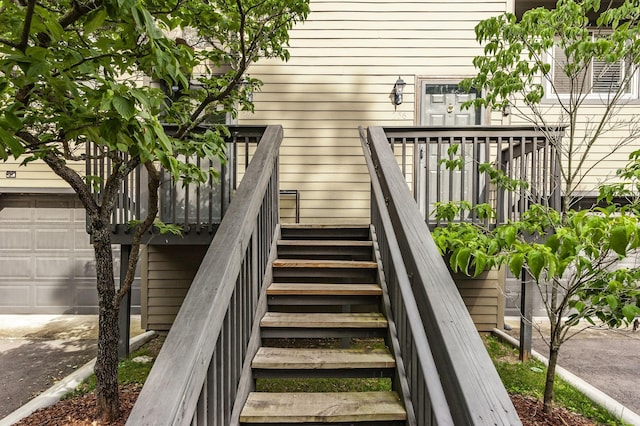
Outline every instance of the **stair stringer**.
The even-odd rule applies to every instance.
[[[239,426],[240,415],[248,397],[249,393],[255,390],[255,382],[253,378],[251,363],[258,350],[262,345],[260,321],[267,311],[268,306],[266,290],[273,283],[273,271],[272,264],[277,259],[278,253],[277,243],[281,236],[281,229],[279,223],[275,229],[266,269],[261,285],[257,307],[254,316],[251,334],[243,362],[243,366],[229,423],[230,426]]]
[[[370,226],[371,239],[373,243],[373,250],[376,261],[378,265],[378,281],[382,289],[382,309],[388,323],[388,345],[391,349],[396,361],[396,374],[393,380],[392,385],[401,396],[407,415],[406,425],[411,426],[416,426],[417,422],[414,411],[413,404],[411,400],[410,390],[407,379],[404,364],[397,334],[396,324],[394,319],[387,287],[377,239],[376,231],[373,225]]]

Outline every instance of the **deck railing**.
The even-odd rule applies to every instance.
[[[244,364],[250,361],[254,344],[249,340],[261,314],[258,302],[264,275],[268,272],[269,259],[279,218],[278,197],[278,151],[282,138],[282,127],[269,125],[265,131],[233,200],[205,256],[188,293],[141,393],[127,421],[127,425],[232,425],[238,412],[234,412],[234,402],[248,391],[238,388]]]
[[[451,276],[430,235],[429,229],[412,196],[383,129],[379,127],[370,127],[366,136],[361,132],[364,149],[372,181],[372,218],[379,244],[393,317],[396,327],[408,388],[405,393],[409,395],[417,425],[519,425],[520,420],[496,372]]]
[[[160,191],[159,217],[164,223],[179,225],[182,230],[182,236],[163,235],[163,238],[152,238],[152,232],[143,238],[143,243],[157,243],[161,241],[174,244],[209,244],[224,214],[228,208],[234,193],[255,149],[255,147],[265,130],[265,126],[229,126],[230,136],[226,138],[226,162],[201,159],[185,160],[194,162],[202,169],[214,168],[220,172],[218,180],[211,178],[205,184],[185,184],[181,181],[176,182],[163,170]],[[132,233],[130,222],[145,220],[148,196],[147,175],[145,167],[138,167],[121,185],[112,216],[113,243],[130,243]],[[91,160],[86,163],[86,175],[104,177],[111,173],[111,164],[109,160],[98,155],[97,146],[89,146]],[[101,180],[94,190],[99,194],[103,189]],[[166,130],[169,133],[176,130],[167,125]],[[207,127],[201,127],[195,131],[204,131]]]
[[[542,203],[559,210],[561,200],[560,191],[559,145],[564,129],[544,131],[531,127],[501,126],[472,126],[464,128],[433,127],[417,128],[385,127],[384,132],[396,156],[405,179],[409,183],[424,219],[430,227],[437,226],[433,212],[437,203],[464,200],[475,206],[482,203],[490,204],[498,212],[495,219],[485,221],[485,225],[490,226],[510,220],[517,220],[531,202]],[[497,186],[486,173],[481,173],[479,169],[482,163],[489,164],[510,179],[526,183],[512,189]],[[456,220],[476,222],[481,221],[474,212],[467,212]]]

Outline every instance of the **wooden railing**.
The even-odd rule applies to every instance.
[[[378,240],[387,286],[387,291],[397,333],[408,388],[403,393],[410,398],[417,425],[517,425],[521,422],[496,372],[451,276],[430,235],[429,229],[412,196],[383,129],[379,127],[370,127],[366,136],[361,130],[361,137],[372,181],[372,219]]]
[[[438,225],[433,215],[436,203],[465,200],[473,207],[484,202],[490,205],[498,212],[495,219],[485,221],[485,225],[490,226],[510,220],[517,220],[532,202],[542,203],[559,210],[561,199],[560,190],[559,145],[564,129],[543,131],[532,127],[498,126],[471,126],[460,128],[434,127],[384,128],[384,132],[397,158],[403,175],[410,186],[424,219],[430,227]],[[507,178],[526,183],[513,189],[496,186],[486,173],[481,173],[479,169],[482,163],[487,163],[497,170],[501,170]],[[467,213],[456,220],[476,222],[480,220],[474,212]],[[551,141],[546,135],[554,135]]]
[[[192,160],[201,168],[205,170],[212,168],[220,171],[218,181],[211,178],[204,184],[185,184],[181,181],[176,182],[163,170],[160,191],[159,217],[164,223],[179,225],[183,231],[181,236],[164,235],[160,238],[153,238],[153,231],[144,237],[143,243],[200,244],[210,243],[229,205],[243,173],[248,165],[256,145],[265,131],[265,126],[229,126],[230,136],[225,140],[227,161],[222,164],[218,161],[199,159]],[[124,244],[130,243],[132,233],[130,222],[145,220],[148,196],[147,175],[144,167],[138,167],[121,185],[112,218],[113,243]],[[91,152],[93,160],[86,162],[86,175],[104,177],[112,171],[110,161]],[[102,191],[102,181],[95,188],[96,194]],[[166,130],[169,134],[176,130],[167,125]],[[207,127],[199,127],[195,131],[204,131]],[[97,151],[98,147],[93,146],[88,148]]]
[[[127,425],[228,425],[236,422],[239,411],[233,409],[237,398],[240,402],[249,390],[239,386],[244,363],[250,362],[258,344],[250,339],[264,311],[257,305],[263,279],[268,272],[269,259],[279,219],[278,192],[278,151],[282,138],[282,127],[269,125],[265,131],[239,187],[201,265],[143,389],[127,421]]]

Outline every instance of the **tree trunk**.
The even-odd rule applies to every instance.
[[[99,326],[97,359],[95,370],[97,381],[96,389],[97,409],[98,417],[106,421],[112,421],[120,417],[120,409],[117,378],[118,374],[118,342],[119,338],[118,307],[114,305],[115,289],[111,240],[108,221],[92,221],[94,244],[96,263],[96,270],[99,312]]]
[[[554,344],[552,339],[552,343],[550,347],[548,365],[545,384],[543,403],[543,410],[545,414],[551,414],[553,406],[554,391],[555,371],[557,363],[559,351],[559,346]]]

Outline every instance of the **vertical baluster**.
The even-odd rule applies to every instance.
[[[466,164],[466,151],[467,153],[466,144],[466,138],[461,136],[460,141],[460,148],[461,146],[460,155],[462,160],[462,166],[459,171],[460,175],[460,200],[464,200],[471,201],[465,194],[465,190],[466,188],[465,184]],[[460,217],[460,221],[464,221],[464,217]]]
[[[514,140],[513,136],[508,138],[509,144],[509,153],[508,157],[509,161],[507,164],[508,172],[508,176],[510,179],[514,179],[514,170],[517,170],[516,161],[514,157]],[[514,196],[513,191],[508,191],[508,206],[507,216],[509,220],[514,220]]]
[[[215,356],[216,364],[215,377],[216,381],[215,385],[216,391],[215,396],[216,408],[214,413],[215,425],[218,426],[222,426],[226,425],[224,417],[225,416],[224,409],[226,394],[226,380],[225,382],[226,371],[224,363],[224,333],[224,323],[216,347]]]
[[[448,181],[449,185],[448,190],[448,199],[445,201],[454,201],[454,194],[455,186],[454,182],[455,178],[455,169],[449,169],[448,172],[449,177]],[[452,148],[456,141],[455,137],[450,137],[447,144],[448,148]],[[449,158],[448,152],[445,158]]]
[[[483,161],[490,162],[491,156],[491,144],[489,138],[486,137],[483,139],[485,154]],[[489,203],[490,199],[491,183],[489,178],[485,176],[484,181],[484,190],[485,196],[483,202]],[[500,214],[499,209],[500,204],[498,202],[499,200],[496,192],[496,198],[494,207],[498,213],[496,220],[498,220]],[[497,166],[499,169],[501,166],[501,159],[498,155]],[[486,221],[487,226],[491,225],[489,217]],[[500,149],[497,150],[500,151]]]
[[[201,228],[201,214],[200,210],[201,206],[201,183],[196,183],[196,197],[195,204],[196,206],[195,230],[199,235]],[[201,158],[196,157],[197,166],[200,170],[202,165]]]
[[[228,186],[225,179],[225,183],[221,186],[220,209],[222,218],[225,214],[231,202],[232,194],[235,188],[231,189],[229,184]],[[221,164],[221,172],[224,176],[231,175],[232,171],[227,168],[229,163]],[[235,169],[232,173],[235,174]]]
[[[442,180],[441,177],[441,162],[440,162],[442,154],[441,152],[442,144],[442,137],[438,136],[436,139],[436,162],[435,166],[436,178],[436,197],[435,201],[436,203],[441,201]]]
[[[142,220],[141,208],[142,198],[141,194],[142,190],[141,184],[142,164],[136,168],[135,175],[135,220]]]
[[[431,184],[431,170],[430,161],[432,149],[432,139],[429,137],[425,137],[425,153],[424,151],[425,159],[425,187],[424,191],[425,203],[425,214],[427,217],[431,217],[431,211],[430,207],[431,203],[431,190],[430,192]]]
[[[209,234],[213,234],[213,226],[214,222],[213,211],[214,200],[215,182],[213,176],[209,175],[207,182],[208,204],[208,230]],[[225,178],[220,169],[219,180],[219,184],[221,194],[225,185]],[[214,166],[212,160],[207,160],[210,169]]]
[[[402,166],[402,173],[405,178],[405,182],[407,178],[406,168],[407,170],[407,158],[406,147],[407,141],[406,136],[402,138],[401,146]]]
[[[552,192],[552,184],[549,180],[549,170],[551,169],[549,159],[549,141],[544,137],[541,142],[543,146],[542,153],[542,169],[541,184],[543,193],[544,201],[544,205],[549,208],[550,202],[550,195]]]
[[[122,190],[121,194],[118,198],[120,212],[120,216],[121,222],[115,222],[120,223],[127,225],[129,221],[129,211],[131,200],[130,193],[130,187],[129,182],[130,176],[126,176],[122,183]],[[128,161],[128,156],[126,153],[123,160]],[[128,226],[125,226],[125,232],[128,232]]]
[[[472,195],[472,206],[474,207],[481,203],[481,200],[479,184],[479,173],[478,166],[481,160],[480,157],[480,150],[478,142],[478,136],[474,136],[472,140],[472,156],[471,169],[472,189],[471,187]],[[473,210],[471,219],[473,223],[477,223],[478,219],[477,214],[475,210]]]
[[[206,415],[207,423],[214,426],[218,425],[216,416],[217,404],[217,375],[216,352],[214,352],[212,356],[211,362],[207,372],[207,378],[206,382],[207,390],[207,394]]]
[[[207,426],[207,415],[206,411],[207,405],[207,395],[208,387],[207,380],[206,377],[200,394],[199,399],[196,407],[196,411],[194,415],[194,424],[198,426]]]
[[[539,158],[538,152],[539,148],[538,145],[538,141],[536,137],[532,137],[531,169],[531,191],[533,196],[536,203],[541,203],[542,199],[541,198],[542,189],[540,184],[539,177],[539,170],[540,164],[538,164]]]
[[[528,182],[528,175],[526,167],[527,164],[526,157],[528,138],[522,137],[521,143],[520,164],[519,162],[520,170],[520,179],[524,182]],[[523,186],[521,186],[519,192],[519,207],[517,213],[517,217],[514,217],[515,220],[519,220],[522,214],[526,209],[527,195]]]

